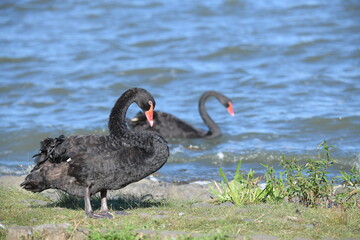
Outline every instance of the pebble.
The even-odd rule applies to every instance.
[[[200,203],[195,203],[191,205],[191,207],[198,208],[212,208],[216,205],[212,204],[211,204],[203,202],[198,202]]]
[[[223,207],[232,207],[235,205],[233,203],[229,202],[226,202],[222,203],[218,206]]]

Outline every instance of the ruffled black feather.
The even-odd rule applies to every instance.
[[[48,160],[49,162],[54,163],[59,163],[62,161],[66,161],[69,157],[65,155],[66,149],[65,150],[64,148],[62,152],[57,152],[56,150],[58,146],[64,142],[65,137],[64,135],[60,135],[60,136],[56,138],[52,138],[48,137],[41,141],[39,153],[36,154],[32,157],[36,157],[35,163],[38,165]]]

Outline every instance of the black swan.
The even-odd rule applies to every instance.
[[[205,123],[209,128],[208,132],[201,130],[197,129],[191,125],[176,117],[170,114],[158,111],[154,111],[154,127],[151,128],[146,120],[146,116],[140,112],[132,119],[126,121],[131,129],[136,132],[145,130],[154,131],[158,133],[162,136],[166,138],[213,138],[221,136],[221,132],[220,129],[208,114],[205,108],[205,102],[211,95],[218,99],[223,106],[226,107],[230,115],[234,117],[233,105],[231,100],[227,97],[218,92],[214,91],[208,91],[203,93],[199,101],[199,111],[202,118]]]
[[[125,115],[129,106],[134,102],[144,111],[151,126],[153,122],[153,110],[155,106],[155,102],[151,94],[142,88],[132,88],[123,93],[112,108],[108,123],[109,135],[82,135],[52,138],[47,138],[42,141],[40,151],[36,156],[36,165],[21,185],[25,189],[34,192],[40,192],[49,188],[62,190],[77,197],[84,197],[86,216],[96,218],[112,218],[107,205],[107,190],[113,190],[122,188],[131,183],[141,180],[161,168],[168,159],[169,151],[166,141],[158,134],[151,132],[131,132],[126,125]],[[101,192],[101,206],[100,213],[95,214],[91,208],[90,196],[98,192]]]

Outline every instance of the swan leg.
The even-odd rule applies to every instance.
[[[101,190],[101,206],[100,213],[97,214],[101,216],[104,218],[109,218],[109,219],[113,218],[113,216],[109,211],[107,203],[107,190]]]
[[[92,218],[96,218],[94,219],[101,218],[113,218],[113,217],[108,211],[108,209],[106,199],[106,190],[102,191],[101,192],[101,212],[99,213],[94,213],[91,206],[90,196],[90,194],[91,196],[89,187],[86,187],[85,190],[84,203],[85,201],[85,212],[87,217]]]
[[[101,190],[101,208],[100,212],[107,212],[109,211],[107,203],[107,190]]]
[[[109,219],[113,218],[113,216],[109,211],[107,203],[107,190],[101,190],[101,208],[99,213],[95,215],[99,215],[103,217],[104,218],[109,218]],[[123,211],[119,211],[114,213],[117,215],[130,215],[127,212]]]
[[[86,216],[90,217],[90,218],[94,217],[94,215],[91,205],[90,196],[90,192],[89,187],[86,187],[85,189],[84,200],[85,208],[85,212]]]

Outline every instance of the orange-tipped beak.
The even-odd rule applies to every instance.
[[[145,111],[145,114],[148,121],[151,127],[152,127],[154,123],[153,118],[153,114],[154,110],[152,109],[154,109],[152,104],[150,104],[150,109],[147,111]]]
[[[232,101],[231,103],[230,101],[228,102],[229,106],[228,105],[227,110],[232,117],[234,117],[234,113]]]

